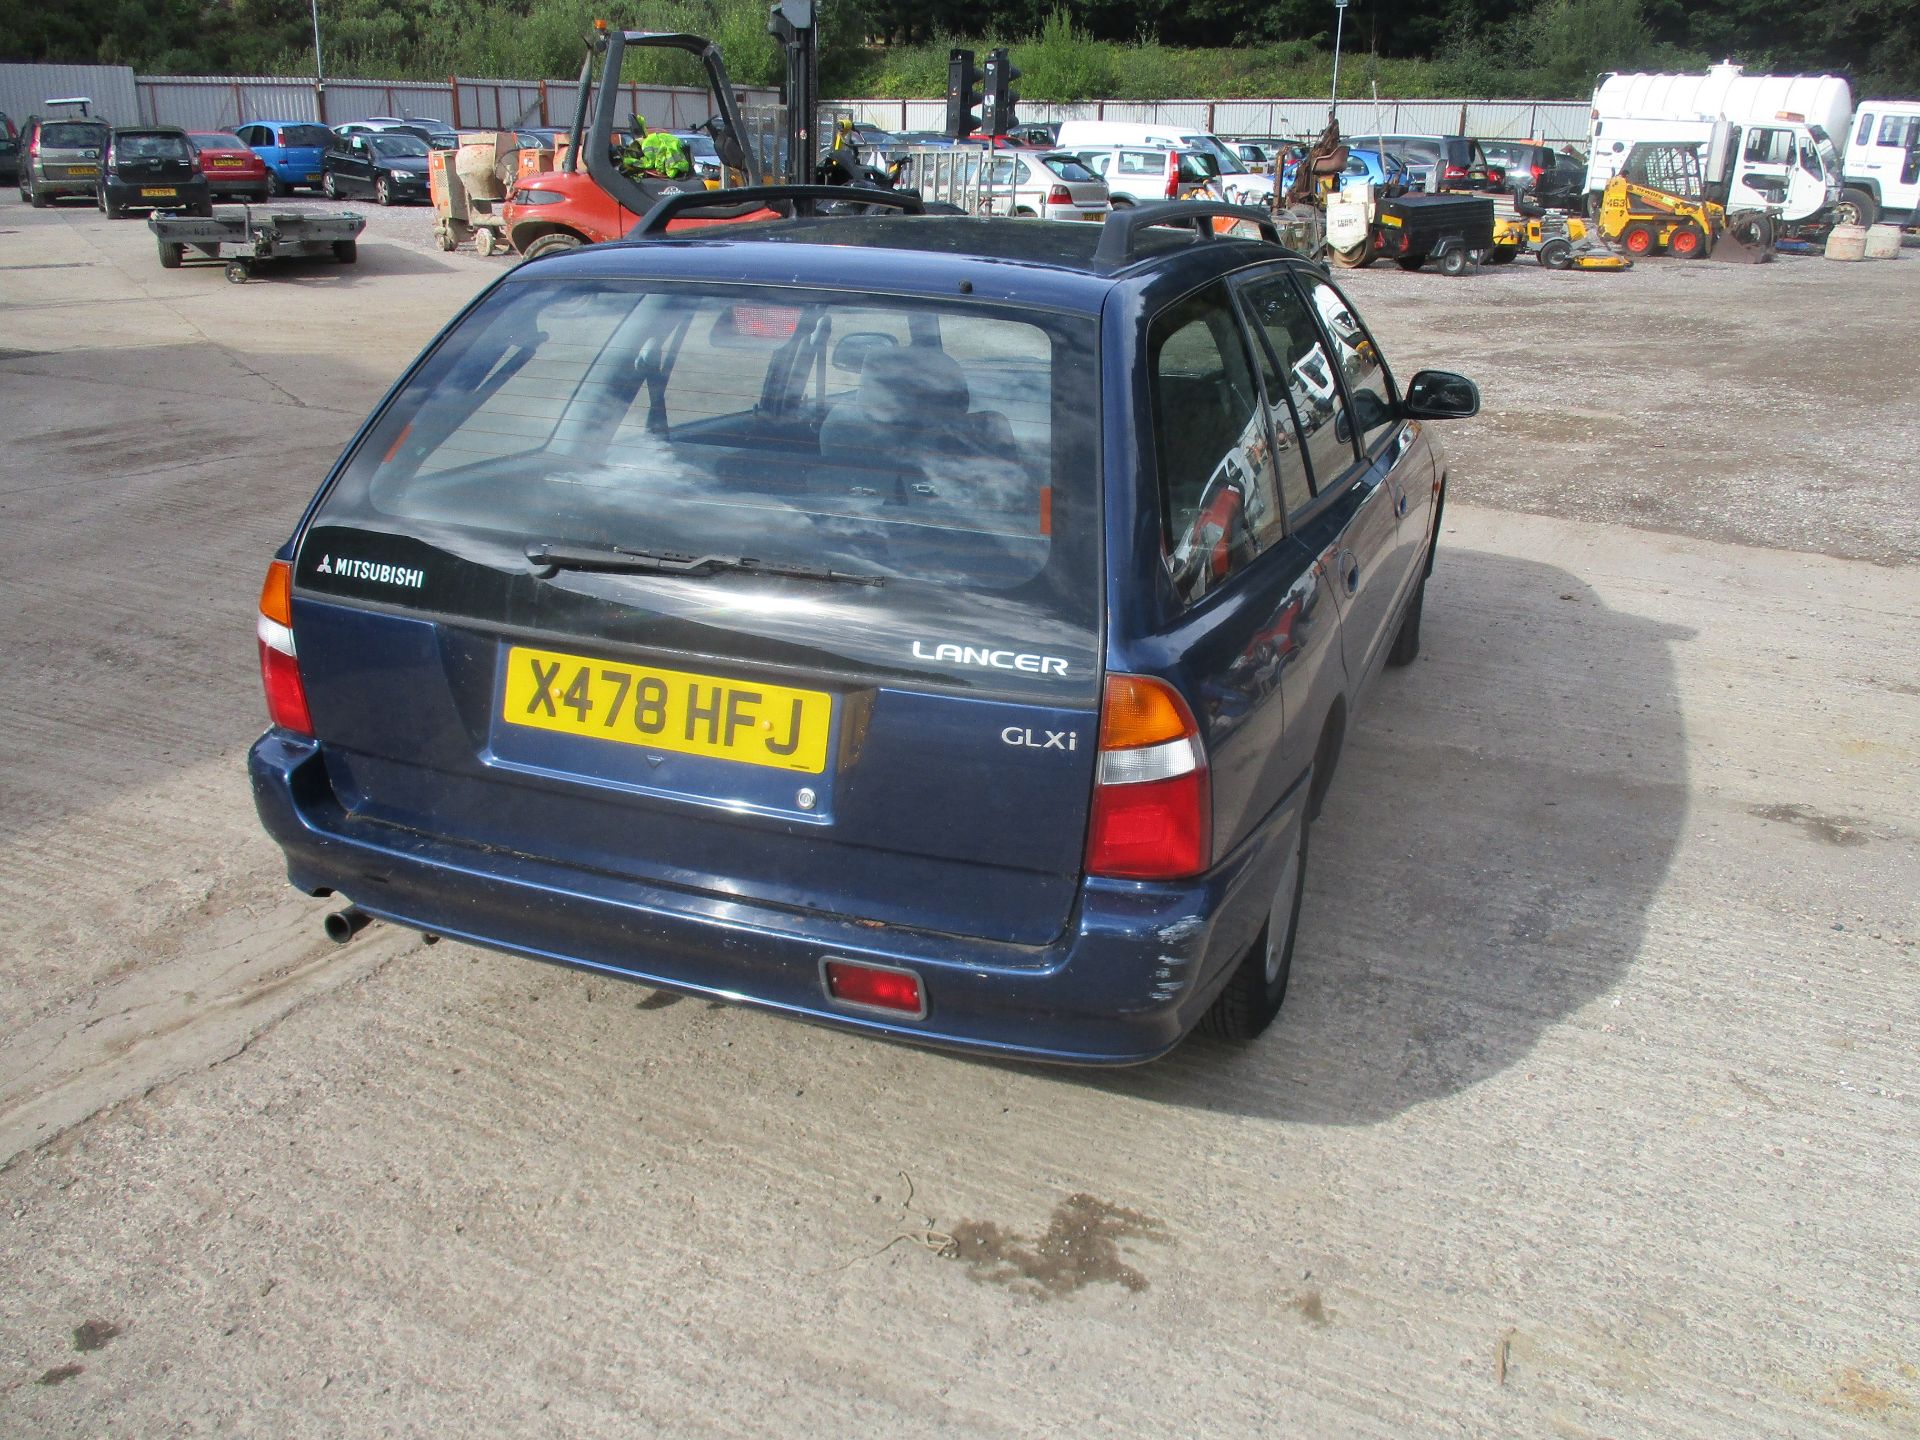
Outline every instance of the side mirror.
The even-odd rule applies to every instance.
[[[1433,419],[1471,418],[1480,411],[1480,396],[1477,386],[1470,380],[1452,372],[1423,370],[1413,376],[1407,387],[1400,411],[1406,418]]]

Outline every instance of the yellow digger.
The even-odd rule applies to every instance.
[[[1632,147],[1623,166],[1604,190],[1596,219],[1602,236],[1634,258],[1663,253],[1685,259],[1708,257],[1740,263],[1762,263],[1774,257],[1773,215],[1767,211],[1727,211],[1725,175],[1740,133],[1737,127],[1719,127],[1705,162],[1699,145],[1692,142],[1639,142]],[[1719,130],[1726,130],[1731,143],[1719,143]],[[1711,162],[1716,155],[1729,163],[1716,168]]]

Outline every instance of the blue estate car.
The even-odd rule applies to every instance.
[[[324,156],[335,137],[325,125],[301,121],[252,121],[237,127],[233,133],[262,159],[267,169],[269,195],[280,196],[302,188],[318,191],[322,186]]]
[[[270,568],[258,628],[271,725],[249,757],[256,803],[300,890],[351,898],[328,928],[348,936],[366,914],[512,952],[904,1040],[1053,1061],[1128,1064],[1158,1057],[1198,1023],[1240,1039],[1265,1029],[1284,999],[1312,822],[1372,677],[1415,657],[1447,472],[1430,420],[1477,412],[1472,382],[1438,371],[1400,383],[1326,271],[1277,245],[1266,213],[1193,203],[1142,205],[1086,227],[960,216],[808,216],[666,234],[666,213],[741,198],[665,200],[629,240],[526,262],[490,287],[428,347],[349,445]],[[1212,234],[1221,215],[1265,236]]]

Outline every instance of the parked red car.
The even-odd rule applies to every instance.
[[[199,155],[200,167],[207,179],[212,197],[264,202],[269,196],[268,176],[265,162],[234,134],[223,132],[198,132],[190,134],[190,139]]]

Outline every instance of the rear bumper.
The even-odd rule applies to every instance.
[[[169,211],[185,209],[208,202],[211,196],[205,179],[191,181],[158,182],[149,184],[130,183],[113,180],[105,181],[107,200],[119,209]],[[142,193],[148,190],[172,190],[172,196],[147,196]]]
[[[1089,881],[1065,936],[1048,947],[1024,947],[799,912],[554,864],[356,819],[338,804],[316,744],[271,730],[254,745],[248,763],[257,808],[266,829],[285,851],[290,881],[307,893],[338,892],[382,919],[500,950],[857,1031],[927,1045],[1047,1062],[1126,1066],[1151,1060],[1171,1049],[1199,1018],[1264,921],[1281,861],[1277,845],[1250,842],[1201,880],[1175,885]],[[894,1019],[837,1008],[821,986],[821,960],[831,957],[911,969],[920,976],[928,1012],[923,1020]],[[1303,787],[1282,806],[1305,803]]]

